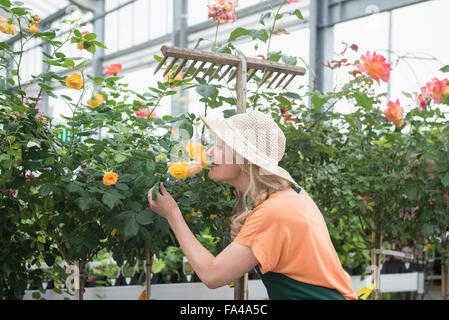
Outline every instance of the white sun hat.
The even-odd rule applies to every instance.
[[[216,136],[220,139],[228,146],[236,152],[236,164],[243,164],[245,158],[250,163],[258,165],[261,169],[260,175],[276,175],[285,179],[293,183],[294,185],[299,186],[287,171],[278,165],[285,152],[286,139],[284,134],[274,120],[264,113],[256,110],[252,110],[245,113],[237,114],[226,119],[222,120],[200,117],[212,134]],[[225,154],[225,163],[233,163],[233,155]]]

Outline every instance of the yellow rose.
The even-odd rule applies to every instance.
[[[104,175],[103,180],[104,185],[111,185],[116,184],[116,183],[118,179],[119,175],[113,172],[109,172]]]
[[[168,164],[169,168],[169,172],[172,177],[179,179],[183,179],[187,177],[189,175],[188,174],[189,165],[186,163],[179,162],[181,163],[174,163]]]
[[[93,96],[87,101],[87,105],[91,108],[94,108],[99,106],[104,103],[104,96],[98,93]]]
[[[201,162],[201,166],[204,168],[208,167],[207,166],[208,156],[207,158],[207,153],[204,149],[202,152]]]
[[[81,89],[83,85],[83,81],[81,75],[74,73],[72,73],[71,76],[66,77],[65,82],[67,87],[71,89],[77,89],[77,90]]]
[[[84,50],[84,44],[85,40],[83,39],[77,43],[77,48],[80,50]]]
[[[203,155],[204,147],[201,143],[197,142],[192,144],[191,142],[188,142],[186,146],[186,151],[188,151],[191,159],[200,160],[202,160],[201,159]]]
[[[201,162],[192,162],[188,163],[188,169],[187,176],[190,177],[196,174],[202,170],[203,168],[200,163]]]
[[[192,212],[188,214],[185,216],[186,220],[188,220],[193,216],[197,216],[197,214],[193,209]]]
[[[17,30],[14,24],[9,23],[4,17],[0,17],[2,18],[0,21],[0,31],[6,34],[14,35],[17,34]]]

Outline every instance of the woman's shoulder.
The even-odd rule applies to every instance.
[[[299,199],[295,197],[270,197],[264,201],[252,210],[252,211],[248,217],[255,216],[253,217],[260,216],[269,217],[273,218],[276,216],[285,214],[292,210],[295,206]]]

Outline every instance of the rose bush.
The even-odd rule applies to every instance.
[[[39,22],[27,9],[13,10],[2,2],[2,9],[12,14],[12,19],[0,19],[0,31],[10,34],[20,33],[22,49],[16,53],[5,43],[0,44],[2,52],[0,68],[9,69],[9,58],[13,60],[12,78],[0,77],[1,146],[0,150],[1,226],[1,293],[4,298],[22,298],[27,281],[34,279],[27,269],[27,262],[36,265],[41,257],[50,266],[58,255],[70,264],[77,262],[83,266],[103,250],[110,251],[119,265],[145,259],[147,248],[157,255],[166,257],[167,249],[178,245],[166,222],[151,211],[147,199],[147,190],[156,184],[152,197],[158,192],[159,182],[163,182],[179,206],[193,232],[199,234],[207,228],[215,241],[210,249],[219,251],[230,242],[229,227],[235,201],[234,188],[208,179],[206,150],[211,146],[204,135],[205,130],[196,114],[157,117],[156,111],[161,100],[181,90],[195,89],[204,105],[204,117],[208,110],[226,106],[224,117],[235,115],[235,88],[199,78],[190,79],[196,68],[173,79],[170,75],[179,67],[175,64],[166,78],[149,85],[148,92],[138,93],[129,88],[120,74],[123,67],[118,63],[107,66],[104,76],[89,74],[85,68],[87,60],[71,58],[61,52],[62,46],[71,45],[94,54],[96,47],[105,48],[92,33],[86,33],[78,22],[66,22],[72,27],[64,40],[56,41],[57,29],[33,32],[16,31],[14,24],[20,20]],[[247,108],[266,112],[280,125],[287,139],[285,156],[280,163],[317,203],[328,225],[332,240],[344,267],[351,272],[371,264],[379,265],[380,257],[369,251],[413,238],[428,242],[440,252],[447,263],[448,241],[447,237],[449,177],[448,141],[449,131],[443,109],[449,105],[448,80],[435,78],[413,93],[385,101],[386,94],[378,91],[379,81],[390,82],[391,65],[376,52],[359,55],[357,45],[350,45],[356,60],[346,57],[323,64],[337,72],[348,72],[353,79],[329,92],[321,92],[311,88],[304,94],[301,86],[292,90],[247,90]],[[267,44],[266,51],[254,54],[267,60],[297,65],[301,58],[270,50],[271,39],[278,34],[276,23],[288,14],[303,20],[300,10],[281,11],[283,4],[278,9],[262,13],[259,27],[254,29],[236,28],[225,43],[214,41],[212,51],[239,54],[235,40],[245,36],[254,39],[256,52],[261,43]],[[28,97],[20,78],[20,54],[31,37],[38,37],[52,48],[51,53],[45,54],[46,72],[33,76],[32,82],[41,88],[38,97]],[[73,111],[64,124],[55,124],[36,108],[44,92],[67,106]],[[218,24],[234,21],[235,2],[219,0],[209,14]],[[76,99],[60,94],[53,88],[57,84],[74,90]],[[354,107],[351,113],[338,113],[335,108],[339,103],[349,103]],[[191,141],[195,127],[203,133],[201,142]],[[65,69],[65,77],[53,71],[53,66]],[[66,141],[57,138],[64,131],[71,133]],[[105,138],[97,139],[98,131],[107,128]],[[250,80],[257,85],[262,79],[256,75]],[[166,133],[158,136],[153,133],[164,128]],[[181,123],[178,130],[171,128],[177,122]],[[6,82],[15,87],[6,91]],[[273,20],[271,26],[265,26],[267,19]],[[157,63],[163,58],[155,56]]]

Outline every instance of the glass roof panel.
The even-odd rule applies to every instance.
[[[29,8],[34,12],[39,15],[40,18],[43,19],[49,16],[54,13],[70,4],[69,0],[56,0],[58,1],[50,0],[22,0],[25,6]]]

